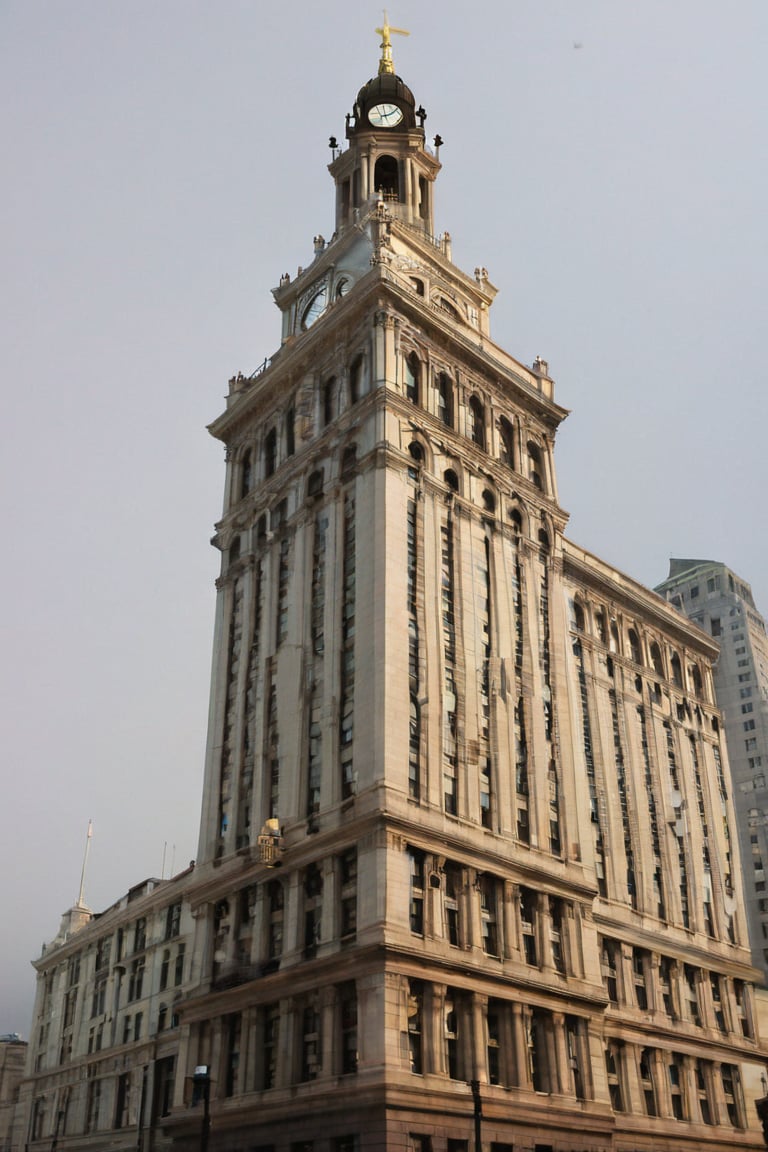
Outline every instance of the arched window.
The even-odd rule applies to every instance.
[[[595,614],[595,628],[598,639],[603,644],[607,644],[608,637],[607,632],[606,619],[605,614],[601,608]]]
[[[680,659],[677,653],[673,651],[670,662],[671,674],[673,683],[676,687],[681,688],[683,687],[682,673],[682,668]]]
[[[322,494],[323,486],[323,470],[316,470],[309,476],[307,486],[307,497],[316,498]]]
[[[253,485],[252,453],[249,448],[243,455],[241,465],[241,479],[240,494],[241,498],[245,497],[251,490]]]
[[[700,698],[703,694],[703,683],[701,673],[697,664],[693,664],[689,666],[689,678],[692,689],[695,695]]]
[[[663,676],[664,672],[661,653],[659,646],[656,642],[652,642],[650,648],[650,657],[652,666],[654,670],[659,676]]]
[[[486,511],[490,513],[495,513],[496,507],[496,498],[490,490],[487,489],[483,491],[482,496],[483,504]]]
[[[377,159],[374,171],[374,190],[386,202],[396,202],[400,200],[399,189],[399,168],[397,160],[393,156],[383,155]]]
[[[452,491],[457,492],[459,491],[459,481],[456,472],[452,469],[447,469],[444,474],[444,478],[445,482]]]
[[[405,364],[405,373],[406,395],[409,400],[415,404],[420,403],[420,364],[418,358],[415,353],[411,353],[406,359]]]
[[[585,614],[582,605],[575,600],[572,605],[572,626],[573,630],[582,633],[585,631]]]
[[[275,472],[277,464],[277,431],[273,427],[267,434],[264,444],[264,469],[265,477],[269,477]]]
[[[550,542],[548,532],[544,529],[539,529],[538,538],[540,548],[540,552],[542,556],[546,555],[550,549]]]
[[[529,441],[527,446],[528,460],[528,476],[532,483],[539,489],[543,491],[544,487],[541,451],[539,447],[534,441]]]
[[[239,535],[233,539],[229,549],[228,557],[230,565],[240,557],[241,547],[241,540]]]
[[[642,663],[642,655],[640,641],[638,635],[634,629],[630,628],[628,632],[629,654],[632,661],[638,664]]]
[[[351,405],[357,403],[361,396],[362,392],[363,358],[360,354],[351,362],[349,373],[349,400]]]
[[[517,537],[522,534],[522,517],[519,509],[513,507],[509,509],[508,514],[514,532]]]
[[[502,416],[499,420],[499,455],[501,462],[511,469],[514,468],[514,436],[512,424],[508,419]]]
[[[438,417],[447,427],[453,427],[454,418],[453,411],[453,390],[450,378],[444,373],[440,373],[438,377],[437,395],[438,407]]]
[[[408,450],[413,463],[408,469],[409,478],[414,480],[418,479],[419,468],[423,465],[424,459],[424,450],[421,444],[416,441],[410,443]]]
[[[469,434],[472,441],[481,448],[485,449],[485,439],[484,406],[477,396],[472,396],[469,401]]]
[[[286,456],[289,457],[295,453],[295,412],[292,405],[287,410],[285,416],[285,438]]]
[[[617,623],[612,619],[610,627],[610,650],[613,652],[619,652],[619,635]]]

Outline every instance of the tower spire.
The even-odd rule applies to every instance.
[[[388,16],[385,8],[383,26],[375,29],[376,33],[382,37],[380,46],[382,54],[380,59],[378,71],[379,75],[386,74],[394,74],[395,70],[392,58],[391,42],[390,37],[392,33],[400,34],[406,36],[410,35],[409,31],[390,26],[388,22]]]

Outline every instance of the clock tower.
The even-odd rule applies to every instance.
[[[491,341],[489,315],[496,291],[483,267],[468,275],[453,264],[449,234],[435,235],[433,191],[441,163],[425,139],[426,112],[393,68],[389,25],[384,23],[379,73],[360,88],[347,117],[345,144],[331,140],[336,219],[331,240],[315,236],[311,263],[273,289],[282,318],[281,346],[253,376],[232,378],[225,409],[209,429],[227,448],[225,500],[214,541],[221,553],[208,743],[198,861],[192,893],[198,989],[181,1004],[180,1071],[210,1070],[211,1152],[254,1147],[307,1152],[464,1151],[474,1139],[491,1148],[611,1149],[624,1117],[634,1112],[671,1142],[649,1144],[632,1128],[633,1147],[673,1148],[678,1096],[666,1083],[673,1017],[688,970],[699,972],[713,939],[719,948],[718,996],[730,996],[732,1020],[751,1014],[740,915],[731,896],[731,853],[706,643],[657,599],[565,540],[553,460],[554,437],[563,418],[545,360],[524,365]],[[700,883],[692,854],[660,818],[669,793],[659,773],[668,746],[663,707],[645,701],[639,636],[648,628],[660,653],[673,642],[698,669],[707,729],[698,734],[699,811],[710,878]],[[691,1115],[705,1115],[694,1083],[712,1084],[698,1149],[729,1116],[743,1034],[711,1062],[702,1036],[691,1035],[673,1075],[690,1079]],[[166,1130],[180,1148],[196,1148],[198,1116],[185,1102],[182,1075]],[[607,1011],[619,979],[623,1007]]]

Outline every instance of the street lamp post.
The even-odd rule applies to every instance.
[[[476,1079],[469,1081],[474,1104],[474,1124],[475,1146],[475,1152],[482,1152],[482,1135],[481,1131],[482,1111],[482,1103],[480,1095],[480,1082]]]
[[[211,1083],[210,1070],[208,1065],[195,1066],[193,1078],[193,1105],[197,1105],[202,1098],[203,1108],[203,1114],[201,1120],[200,1145],[200,1152],[207,1152],[208,1148],[210,1128],[210,1087]]]

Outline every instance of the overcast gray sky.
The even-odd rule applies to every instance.
[[[223,453],[204,428],[220,412],[229,375],[254,368],[279,346],[279,316],[269,293],[281,274],[311,260],[313,234],[334,231],[328,136],[340,136],[357,90],[376,71],[378,9],[350,0],[264,4],[261,0],[66,0],[5,0],[0,7],[0,100],[3,122],[2,239],[2,515],[6,559],[2,569],[2,834],[0,838],[0,1031],[29,1033],[35,975],[29,965],[76,897],[88,818],[95,820],[85,898],[100,911],[145,876],[181,869],[196,853],[217,561],[208,539],[221,508]],[[500,291],[492,313],[492,337],[523,362],[548,358],[559,402],[573,410],[560,435],[557,457],[561,503],[571,512],[570,537],[649,585],[664,579],[670,554],[722,559],[752,583],[759,607],[768,614],[768,550],[764,528],[768,135],[765,119],[768,4],[763,0],[482,0],[390,0],[390,19],[412,33],[394,40],[395,67],[427,109],[427,134],[443,136],[435,226],[453,233],[455,261],[469,272],[482,263]]]

